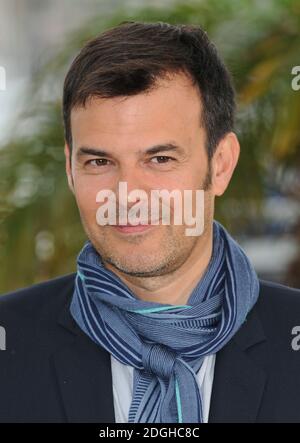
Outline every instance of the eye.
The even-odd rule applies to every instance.
[[[109,164],[109,160],[104,158],[98,158],[96,159],[89,160],[85,163],[88,165],[97,166],[105,166]]]
[[[174,160],[174,158],[167,156],[154,156],[156,157],[152,157],[151,160],[156,159],[158,160],[153,163],[157,163],[161,164],[164,163],[168,163],[170,159],[171,160]]]

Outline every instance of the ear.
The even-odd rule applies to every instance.
[[[229,131],[222,139],[219,143],[212,159],[212,169],[213,173],[212,182],[212,188],[214,195],[221,196],[225,191],[230,181],[235,168],[237,164],[240,152],[240,147],[239,142],[235,133]]]
[[[74,194],[74,186],[72,174],[71,165],[71,154],[72,156],[71,150],[68,144],[66,142],[65,145],[64,150],[66,163],[65,164],[66,171],[68,182],[69,187],[72,193]]]

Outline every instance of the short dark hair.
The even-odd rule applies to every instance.
[[[85,106],[87,100],[93,97],[110,98],[118,96],[127,96],[134,95],[154,88],[157,79],[166,77],[170,74],[183,72],[189,76],[194,84],[198,85],[201,96],[203,112],[200,124],[204,125],[206,133],[206,149],[210,160],[218,143],[226,133],[232,131],[234,126],[235,102],[235,93],[230,74],[217,52],[216,47],[209,39],[206,32],[196,25],[177,24],[173,25],[164,22],[148,23],[132,21],[125,21],[114,27],[105,31],[84,46],[72,63],[65,79],[63,94],[63,115],[65,131],[65,139],[71,150],[72,144],[70,117],[72,108],[78,106]]]

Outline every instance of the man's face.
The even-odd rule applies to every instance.
[[[74,108],[71,113],[72,141],[73,139],[71,169],[69,168],[68,147],[66,151],[68,176],[72,179],[72,185],[84,228],[89,238],[104,261],[120,271],[130,275],[149,276],[162,275],[176,270],[195,252],[204,245],[206,228],[201,236],[187,236],[185,231],[188,225],[177,225],[173,223],[169,225],[150,225],[141,230],[140,227],[130,232],[112,225],[100,226],[95,217],[100,204],[96,202],[96,195],[100,190],[107,189],[114,191],[118,197],[119,182],[127,182],[128,193],[136,188],[146,192],[150,199],[151,190],[163,189],[170,190],[200,190],[207,181],[208,161],[205,146],[205,129],[200,126],[201,100],[198,91],[184,75],[176,75],[167,80],[160,80],[157,87],[149,92],[127,97],[119,97],[106,99],[94,98],[84,107]],[[213,195],[209,189],[205,193],[205,227],[210,227],[213,215]],[[176,145],[176,149],[149,151],[153,146],[169,144]],[[97,155],[85,153],[86,148],[105,151]],[[134,204],[129,202],[128,208]]]

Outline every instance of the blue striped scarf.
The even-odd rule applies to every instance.
[[[259,283],[255,272],[241,247],[237,244],[220,223],[213,221],[213,246],[212,257],[205,273],[192,292],[186,305],[172,305],[149,302],[138,299],[117,275],[105,267],[100,256],[88,240],[78,256],[78,268],[70,311],[75,320],[81,328],[92,340],[105,349],[123,364],[134,367],[133,394],[127,422],[158,423],[199,423],[203,421],[201,395],[197,382],[196,374],[201,367],[204,357],[217,352],[231,339],[245,320],[248,313],[256,302],[259,292]]]

